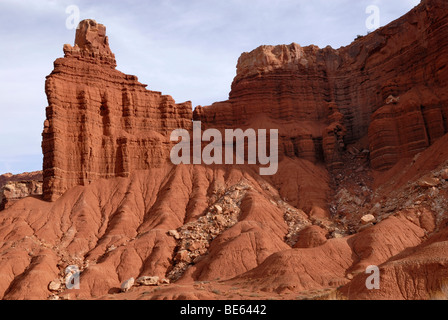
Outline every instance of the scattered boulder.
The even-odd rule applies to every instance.
[[[444,169],[440,172],[440,178],[444,180],[448,180],[448,168]]]
[[[246,182],[241,181],[236,185],[234,185],[220,192],[220,197],[206,210],[206,214],[200,217],[196,221],[192,221],[186,224],[177,231],[179,238],[179,242],[176,253],[174,256],[174,265],[167,277],[172,281],[179,279],[189,266],[200,261],[202,256],[206,254],[210,245],[211,241],[238,222],[238,218],[241,211],[240,205],[242,200],[245,196],[246,192],[250,187]],[[177,235],[173,231],[172,234]]]
[[[223,211],[223,208],[219,205],[215,205],[214,208],[217,215],[221,215]]]
[[[429,195],[430,198],[436,198],[439,194],[440,192],[438,188],[434,187],[433,186],[430,190]]]
[[[321,219],[324,219],[329,217],[329,213],[328,210],[326,210],[320,207],[314,206],[313,206],[310,213],[310,217]]]
[[[298,235],[298,241],[293,248],[311,248],[321,246],[327,242],[327,237],[326,237],[328,232],[319,226],[314,225],[304,228]]]
[[[208,247],[209,246],[207,242],[205,240],[203,241],[197,241],[193,242],[188,246],[188,250],[193,252],[194,251],[204,249]]]
[[[133,277],[123,282],[121,286],[121,290],[122,292],[126,292],[130,290],[134,285],[135,281],[135,280]]]
[[[42,195],[43,182],[31,180],[32,181],[10,181],[6,183],[2,188],[0,185],[0,210],[6,209],[16,202],[27,197],[32,196],[38,196]]]
[[[169,232],[168,230],[168,235],[172,236],[173,237],[177,240],[181,239],[180,238],[180,236],[177,230],[170,230]]]
[[[186,250],[180,250],[176,255],[175,260],[181,262],[185,262],[189,263],[191,262],[191,258],[188,251]]]
[[[339,205],[352,204],[359,206],[363,204],[363,200],[356,196],[350,193],[347,189],[343,188],[337,193],[336,198],[339,199]]]

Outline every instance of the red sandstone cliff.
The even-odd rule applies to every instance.
[[[10,206],[17,201],[30,196],[42,196],[42,171],[37,171],[35,172],[26,173],[14,175],[10,173],[0,175],[0,211]]]
[[[0,213],[0,297],[4,299],[258,299],[270,298],[287,299],[427,299],[447,296],[448,187],[448,150],[446,84],[447,75],[446,60],[448,25],[448,5],[442,0],[426,0],[402,18],[340,49],[290,46],[264,46],[241,56],[228,101],[196,109],[193,117],[190,104],[176,105],[171,98],[149,91],[133,77],[118,72],[102,26],[90,20],[81,23],[75,47],[64,46],[65,58],[57,60],[46,86],[49,104],[43,137],[45,196],[52,203],[29,197]],[[278,173],[272,177],[259,175],[255,166],[197,165],[174,166],[166,162],[170,146],[167,137],[173,128],[190,128],[192,117],[203,122],[206,128],[247,128],[280,129],[281,155]],[[64,287],[65,267],[75,264],[81,271],[80,290],[69,290]],[[368,265],[378,265],[381,271],[381,290],[367,290],[365,269]],[[119,289],[129,278],[136,278],[137,286]]]
[[[242,54],[237,64],[237,74],[233,82],[229,100],[195,110],[195,119],[200,120],[212,127],[246,127],[255,128],[271,126],[280,128],[282,152],[289,157],[299,157],[315,162],[324,160],[329,167],[342,166],[341,153],[347,145],[369,135],[372,169],[388,170],[402,158],[412,156],[425,149],[448,131],[448,71],[446,58],[448,54],[447,26],[448,2],[440,0],[424,2],[401,18],[345,47],[336,50],[329,47],[320,50],[317,46],[302,47],[296,44],[276,46],[262,46],[249,53]],[[400,98],[391,104],[390,96]]]
[[[42,181],[43,177],[41,171],[36,171],[34,172],[24,173],[15,175],[10,173],[0,175],[0,188],[4,186],[7,182],[20,181],[31,181],[33,180],[38,181]]]

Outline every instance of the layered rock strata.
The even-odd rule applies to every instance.
[[[260,176],[253,166],[163,164],[169,144],[165,138],[170,128],[191,126],[191,108],[164,102],[160,94],[147,91],[136,79],[118,72],[102,27],[91,21],[81,23],[76,47],[65,46],[66,58],[57,60],[55,70],[46,83],[50,104],[44,137],[47,197],[53,199],[70,188],[57,202],[48,202],[29,197],[0,213],[0,299],[7,299],[261,299],[318,299],[327,297],[355,299],[415,299],[446,298],[448,223],[446,212],[448,195],[448,136],[446,132],[445,56],[446,47],[447,4],[439,0],[427,0],[402,18],[342,49],[291,46],[263,47],[242,56],[229,101],[196,110],[195,119],[203,120],[207,127],[280,129],[283,159],[275,176]],[[381,289],[366,289],[366,267],[377,265],[381,273]],[[68,266],[80,270],[80,290],[64,287]],[[175,283],[153,289],[134,284],[153,284],[158,279],[171,278]],[[368,157],[370,147],[370,166],[387,172],[371,172]],[[335,191],[333,199],[328,195],[330,187]],[[88,186],[69,188],[73,185],[89,184]],[[407,159],[421,149],[419,156]]]
[[[0,175],[0,211],[5,209],[9,207],[14,203],[20,200],[29,196],[33,196],[38,197],[42,196],[42,171],[37,171],[35,172],[29,172],[15,175],[10,173]]]
[[[105,27],[92,20],[85,20],[80,23],[76,33],[75,47],[64,45],[65,58],[56,59],[53,71],[47,78],[45,87],[49,105],[46,111],[46,120],[44,126],[42,147],[44,156],[44,199],[55,200],[73,186],[86,185],[97,179],[126,176],[131,172],[160,166],[168,160],[171,147],[168,133],[176,128],[191,128],[192,108],[190,102],[176,104],[172,97],[146,89],[146,85],[140,83],[135,76],[127,75],[116,70],[115,58],[109,47]]]
[[[42,197],[42,181],[36,181],[32,180],[30,181],[12,181],[5,184],[0,190],[0,211],[6,209],[16,202],[27,197],[33,196],[38,197]]]
[[[412,156],[426,148],[448,131],[447,57],[448,45],[447,2],[441,0],[423,1],[423,2],[403,17],[355,41],[350,45],[336,50],[329,47],[321,49],[315,46],[302,47],[296,44],[276,46],[262,46],[249,53],[243,53],[238,62],[237,71],[228,100],[195,109],[195,119],[200,120],[212,127],[229,127],[258,128],[267,126],[280,128],[282,154],[289,157],[300,157],[314,162],[323,160],[330,168],[342,166],[340,153],[348,145],[369,134],[372,168],[381,170],[390,169],[400,158]]]

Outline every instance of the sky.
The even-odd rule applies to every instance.
[[[303,46],[314,44],[322,48],[329,45],[335,48],[348,45],[359,35],[363,35],[398,18],[419,4],[419,0],[175,0],[95,0],[0,0],[0,174],[10,172],[14,174],[42,170],[41,136],[47,103],[44,89],[46,76],[52,72],[54,60],[63,56],[62,48],[65,43],[73,44],[78,20],[93,19],[106,26],[110,46],[116,57],[119,71],[138,76],[140,82],[148,85],[148,89],[170,95],[178,102],[192,101],[194,107],[198,105],[204,106],[227,99],[232,81],[236,73],[236,64],[241,53],[251,51],[261,45],[271,45],[297,43]],[[375,11],[366,10],[371,6],[375,6]]]

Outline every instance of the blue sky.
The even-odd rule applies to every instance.
[[[322,47],[329,45],[336,48],[350,44],[358,34],[364,35],[369,31],[366,26],[366,8],[370,5],[376,5],[380,10],[380,26],[400,17],[418,4],[419,0],[250,0],[132,0],[116,1],[54,0],[0,0],[0,174],[8,172],[17,173],[42,170],[41,136],[47,103],[44,89],[45,77],[52,72],[53,60],[63,56],[62,48],[65,43],[74,44],[75,29],[67,28],[66,21],[71,17],[65,10],[72,5],[79,7],[80,19],[92,18],[106,26],[111,49],[115,53],[118,65],[117,69],[125,73],[137,75],[142,83],[148,84],[148,89],[171,95],[177,102],[192,101],[193,106],[206,105],[227,99],[231,83],[235,75],[237,61],[242,52],[250,51],[261,45],[289,44],[294,42],[304,46],[312,44]]]

